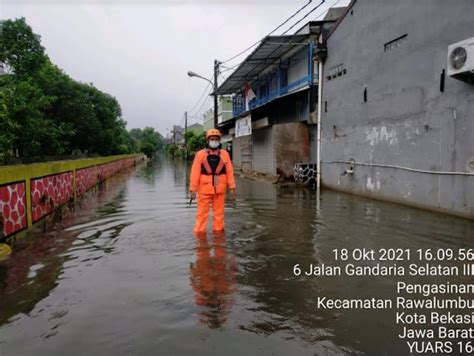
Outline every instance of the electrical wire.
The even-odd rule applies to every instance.
[[[222,73],[223,72],[219,73],[219,75],[223,82],[227,79],[226,78]]]
[[[226,63],[240,56],[245,53],[252,48],[259,44],[262,40],[264,38],[271,35],[287,23],[293,18],[306,8],[312,1],[313,0],[309,0],[306,4],[294,13],[282,23],[279,25],[273,30],[265,36],[253,44],[242,51],[233,56],[226,60],[221,62],[221,64]],[[321,0],[322,2],[320,3],[324,3],[325,0]]]
[[[443,175],[454,175],[473,176],[474,173],[466,172],[441,171],[426,170],[418,169],[411,168],[397,165],[370,163],[351,161],[337,160],[335,161],[321,161],[321,163],[328,164],[352,164],[356,165],[376,167],[389,168],[399,169],[408,171],[428,174]]]
[[[225,79],[222,73],[233,70],[243,63],[243,61],[236,64],[230,67],[222,65],[240,56],[261,42],[265,37],[269,36],[278,30],[286,24],[300,13],[307,7],[311,4],[312,0],[309,0],[305,5],[300,8],[283,22],[274,29],[264,37],[259,40],[244,50],[224,61],[220,62],[220,65],[225,68],[221,72],[220,70],[219,75]],[[285,31],[281,34],[285,34],[306,18],[324,4],[325,0],[321,0],[321,2],[317,5],[310,11],[304,16]],[[188,110],[188,113],[192,113],[199,104],[203,98],[206,92],[210,85],[210,83],[208,83],[204,90],[199,99],[195,104],[192,109]],[[203,107],[208,101],[209,97],[203,101],[197,112],[189,117],[196,117],[200,114]],[[332,6],[333,6],[341,0],[337,0]],[[212,88],[208,93],[209,95],[212,90]],[[323,15],[321,14],[318,18]]]
[[[330,6],[329,6],[327,11],[325,12],[323,12],[314,19],[313,21],[319,20],[322,16],[327,14],[331,8],[332,8],[342,0],[337,0]]]
[[[242,63],[244,62],[240,62],[231,67],[225,67],[224,65],[225,69],[221,71],[221,73],[228,72],[226,71],[232,70],[234,69]]]
[[[284,32],[282,33],[284,34],[287,32],[303,20],[317,9],[323,4],[325,0],[321,0],[321,2],[316,6],[302,18],[294,24],[288,29]],[[279,45],[279,47],[274,49],[271,53],[267,55],[267,58],[269,58],[278,50],[283,46],[281,45]],[[257,69],[258,64],[254,66],[249,72],[252,72],[256,67]],[[333,5],[339,1],[340,0],[337,0],[337,1],[333,3]],[[320,16],[322,15],[321,13]]]
[[[206,87],[205,87],[203,92],[202,93],[200,97],[193,107],[189,110],[188,109],[188,114],[193,112],[194,110],[199,104],[205,95],[208,90],[210,85],[212,84],[208,83],[207,83]]]
[[[198,117],[201,113],[201,111],[204,106],[209,100],[211,97],[212,96],[208,96],[206,100],[205,99],[199,108],[194,115],[187,116],[191,118],[195,118]],[[210,95],[212,91],[212,87],[211,90],[208,91],[208,95]]]
[[[323,5],[325,1],[323,0],[321,2],[310,11],[303,17],[298,21],[292,25],[292,26],[282,33],[282,35],[286,34],[288,32],[307,17],[321,6]],[[334,5],[335,4],[331,5],[334,6]]]
[[[283,31],[282,35],[287,33],[287,32],[293,28],[321,6],[325,1],[326,0],[323,0],[309,12],[302,18],[294,24],[288,29],[284,32]],[[223,73],[228,71],[233,70],[245,61],[243,61],[236,64],[231,67],[223,66],[225,69],[221,71]],[[320,18],[328,12],[326,11],[327,12],[323,12],[314,19],[316,20]],[[333,7],[342,0],[336,0],[329,8]],[[308,5],[309,3],[302,8],[298,11],[298,12]],[[262,41],[260,40],[259,39],[258,43]],[[221,62],[224,63],[226,62]]]

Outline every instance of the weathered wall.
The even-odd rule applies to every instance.
[[[275,125],[273,127],[273,137],[276,165],[276,173],[281,175],[284,178],[292,178],[294,175],[294,168],[296,163],[308,163],[310,150],[309,143],[309,129],[307,124],[299,122],[293,122],[295,123],[290,123]]]
[[[310,143],[309,141],[310,149],[310,162],[314,162],[313,163],[317,162],[317,125],[309,125],[309,137]]]
[[[32,226],[32,224],[52,212],[57,207],[66,203],[78,195],[82,193],[121,170],[131,166],[144,159],[144,155],[120,155],[114,156],[97,158],[62,161],[0,167],[0,236],[8,236]]]
[[[474,156],[474,86],[446,76],[444,92],[440,92],[440,75],[447,66],[447,48],[449,44],[474,36],[474,7],[471,0],[458,0],[454,1],[434,0],[380,2],[373,0],[358,0],[348,14],[328,40],[328,58],[324,66],[322,133],[322,181],[324,185],[346,191],[467,216],[474,217],[474,176],[426,174],[399,169],[356,165],[354,174],[341,176],[346,166],[337,162],[351,159],[366,164],[386,164],[431,171],[466,172],[468,163]],[[331,80],[326,79],[329,70],[342,63],[347,73]],[[384,44],[406,34],[406,41],[399,46],[384,52]],[[364,89],[368,91],[364,102]]]
[[[252,135],[233,139],[233,162],[237,169],[262,173],[274,176],[280,174],[287,178],[294,176],[294,163],[307,163],[310,159],[309,155],[310,149],[309,141],[310,137],[307,122],[309,118],[309,90],[304,90],[279,99],[252,111],[252,120],[255,121],[266,118],[271,126],[252,130]]]
[[[273,176],[280,175],[284,178],[289,179],[293,178],[294,174],[294,168],[296,163],[308,163],[310,160],[310,138],[309,127],[306,123],[298,122],[290,122],[253,130],[252,135],[237,138],[233,137],[233,162],[235,168],[247,172],[251,171],[265,174]]]
[[[249,134],[249,136],[237,137],[233,137],[233,163],[235,168],[243,171],[244,172],[248,172],[252,170],[252,138]]]
[[[242,169],[241,164],[242,166],[242,158],[241,139],[242,138],[233,136],[232,141],[232,162],[235,170],[236,169],[240,170]]]
[[[277,99],[252,111],[252,120],[254,121],[265,117],[269,118],[271,124],[275,124],[299,121],[307,121],[309,118],[309,90],[307,89]]]

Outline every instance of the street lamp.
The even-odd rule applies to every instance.
[[[220,62],[216,60],[214,62],[214,82],[213,82],[209,79],[202,76],[192,71],[188,71],[187,74],[190,77],[196,77],[205,80],[210,83],[213,87],[214,105],[214,128],[217,128],[218,124],[218,96],[217,98],[218,78],[219,68]]]
[[[195,77],[203,79],[207,81],[212,85],[214,86],[214,83],[210,82],[212,81],[192,71],[188,71],[187,74],[190,77]]]

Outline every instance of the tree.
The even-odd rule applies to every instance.
[[[162,148],[163,144],[163,138],[160,133],[156,132],[153,127],[146,127],[141,131],[140,142],[140,151],[144,152],[148,157],[152,157],[155,153],[157,151]]]
[[[133,152],[137,150],[138,145],[126,130],[126,123],[123,119],[120,105],[114,97],[101,91],[90,84],[76,82],[50,61],[40,43],[40,39],[26,23],[25,18],[0,22],[0,60],[13,70],[11,74],[0,77],[0,122],[2,126],[0,134],[0,158],[3,162],[7,156],[14,154],[20,157],[69,154],[76,152],[105,155]],[[157,148],[161,141],[156,144]]]
[[[38,71],[42,66],[46,59],[44,49],[41,45],[39,36],[33,33],[31,27],[27,25],[24,17],[16,20],[7,20],[0,23],[0,62],[6,63],[14,72],[17,76],[30,75]]]
[[[0,126],[3,130],[0,130],[0,164],[7,164],[10,158],[13,154],[12,149],[13,147],[14,133],[18,128],[16,123],[11,119],[8,110],[7,101],[7,97],[12,95],[4,91],[0,91]]]
[[[188,131],[185,135],[186,135],[187,141],[187,148],[190,155],[190,156],[194,156],[196,152],[206,147],[206,143],[205,136],[202,132],[198,134],[192,131]]]

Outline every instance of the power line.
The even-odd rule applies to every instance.
[[[322,0],[321,2],[310,11],[303,17],[289,28],[281,34],[283,35],[285,34],[293,28],[303,20],[309,16],[312,13],[316,10],[322,5],[323,5],[325,0]]]
[[[330,6],[329,6],[327,11],[328,12],[323,12],[314,19],[313,21],[315,21],[321,18],[322,16],[327,14],[331,8],[332,8],[342,0],[337,0]]]
[[[221,73],[223,73],[222,70],[219,74],[220,78],[222,78],[223,82],[228,78]]]
[[[220,62],[221,65],[230,61],[240,56],[261,42],[265,37],[269,36],[275,32],[286,24],[300,13],[307,7],[308,7],[313,0],[309,0],[306,4],[299,9],[264,37],[259,40],[250,46],[228,59],[224,61]],[[282,33],[282,36],[292,29],[298,24],[306,18],[324,4],[325,0],[321,0],[319,4],[317,5],[310,11],[299,20]],[[201,101],[210,85],[210,83],[208,83],[204,90],[199,99],[195,104],[192,109],[188,110],[188,113],[192,113]],[[189,117],[197,118],[201,113],[202,108],[208,101],[210,97],[203,101],[201,105],[195,114]],[[230,67],[225,66],[221,66],[226,68],[219,73],[223,78],[222,73],[232,70],[239,66],[243,61]],[[338,0],[333,3],[332,7],[333,6],[341,0]],[[208,91],[208,95],[212,92],[212,88]]]
[[[245,53],[249,50],[254,47],[261,42],[262,39],[268,36],[269,36],[275,32],[287,23],[298,14],[308,6],[312,1],[313,0],[309,0],[306,4],[294,13],[282,23],[264,37],[259,40],[253,44],[237,54],[226,60],[221,62],[221,64],[226,63],[236,58]],[[321,0],[323,4],[325,0]]]
[[[201,111],[204,106],[209,100],[212,97],[210,96],[209,96],[203,102],[199,108],[196,112],[196,113],[190,116],[188,114],[188,118],[194,118],[199,117],[197,116],[201,114]],[[208,91],[208,95],[212,92],[212,87],[211,90]]]
[[[198,105],[201,101],[208,89],[211,84],[209,82],[204,89],[204,90],[198,100],[193,107],[189,110],[188,109],[188,113],[190,113],[194,111],[194,110]]]
[[[321,6],[325,1],[326,0],[321,0],[321,2],[314,8],[309,12],[302,18],[294,24],[288,29],[284,32],[283,31],[282,35],[286,33],[293,28],[308,16]],[[246,60],[243,61],[236,64],[231,67],[223,66],[225,69],[221,72],[223,73],[228,71],[233,70],[236,68]],[[327,13],[327,11],[323,12],[313,20],[317,20]],[[328,8],[328,12],[330,8],[335,6],[335,5],[341,1],[342,0],[337,0]]]
[[[228,72],[226,71],[232,70],[234,69],[242,63],[244,62],[240,62],[231,67],[228,67],[224,66],[225,69],[221,71],[221,73]]]

